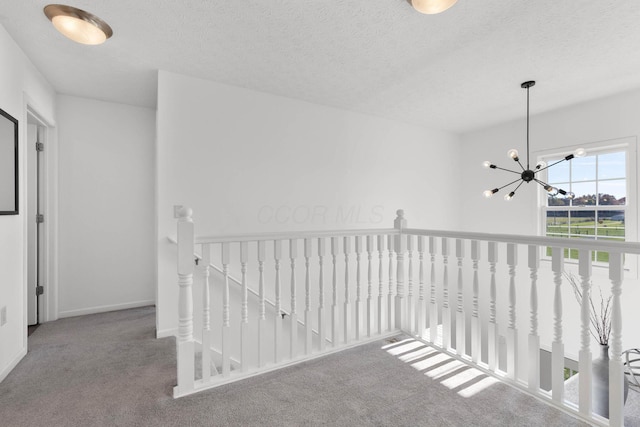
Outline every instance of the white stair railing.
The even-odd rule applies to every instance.
[[[623,426],[623,383],[621,298],[624,268],[622,260],[640,254],[638,243],[409,229],[403,212],[399,211],[392,229],[299,232],[231,236],[195,237],[190,209],[182,209],[178,224],[179,329],[177,343],[178,369],[174,396],[179,397],[293,363],[403,331],[523,390],[597,425],[606,425],[606,420],[592,413],[589,307],[592,255],[595,251],[609,253],[608,273],[612,295],[609,426]],[[579,253],[577,266],[582,294],[579,330],[567,331],[563,316],[563,289],[567,288],[564,257],[569,247]],[[209,267],[203,268],[203,297],[196,302],[202,310],[201,332],[193,333],[193,257],[195,245],[200,245],[206,267],[214,250],[221,253],[223,280],[216,289],[210,280]],[[565,333],[580,336],[579,359],[579,404],[577,409],[564,400]],[[551,393],[540,389],[540,343],[547,347],[551,344]],[[240,296],[232,296],[229,289],[230,267],[235,261],[232,252],[240,254],[238,262],[242,277]],[[258,280],[258,304],[248,300],[248,274],[254,266]],[[196,336],[202,345],[203,373],[196,378]],[[213,357],[212,348],[220,348],[222,367],[208,366]],[[268,315],[265,309],[268,294],[274,296],[275,313]],[[528,300],[528,315],[517,313],[518,299]],[[288,258],[290,279],[284,287],[282,261]],[[540,315],[553,319],[552,329],[540,329]],[[222,299],[222,311],[218,314],[211,308],[214,298]],[[304,295],[304,315],[298,316],[298,293]],[[287,322],[281,315],[285,297],[290,299]],[[304,268],[297,268],[300,242],[303,248]],[[220,316],[221,331],[212,328],[214,316]],[[550,249],[550,262],[541,266],[541,253],[546,257]],[[506,359],[501,361],[500,343],[504,340]],[[417,294],[414,274],[417,250]],[[505,251],[504,264],[500,264],[500,251]],[[520,274],[519,264],[526,268],[527,274]],[[518,325],[529,334],[518,334]],[[542,285],[538,279],[543,276],[548,278]],[[482,347],[487,348],[486,357],[481,354]],[[528,349],[519,354],[520,345]],[[487,297],[481,304],[480,293]],[[283,240],[288,243],[283,254]],[[519,262],[519,252],[526,261]]]

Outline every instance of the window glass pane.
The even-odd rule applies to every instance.
[[[599,205],[622,205],[626,204],[626,180],[620,179],[621,180],[600,181],[598,185],[599,195]]]
[[[625,152],[618,152],[614,153],[603,154],[598,156],[598,179],[623,178],[626,176],[626,169]]]
[[[569,162],[564,161],[545,170],[548,174],[547,180],[549,184],[554,185],[560,183],[565,183],[570,181],[570,166]],[[552,164],[560,159],[554,159],[552,160],[548,160],[546,164]]]
[[[588,211],[580,210],[578,211],[571,211],[570,216],[570,228],[569,230],[571,234],[581,237],[593,236],[595,235],[596,221],[596,211]]]
[[[573,183],[571,187],[571,191],[575,193],[575,198],[573,201],[573,206],[590,206],[596,204],[595,194],[596,194],[596,182],[583,182],[581,183]]]
[[[568,211],[547,211],[546,228],[546,232],[548,236],[559,237],[567,237],[568,233],[568,229],[569,221]]]
[[[619,210],[617,211],[614,210],[610,211],[599,211],[597,234],[600,240],[602,238],[617,240],[615,239],[624,239],[625,233],[625,212]]]
[[[548,194],[548,206],[568,206],[570,205],[570,201],[567,197],[560,194],[556,196],[551,196],[553,195]]]
[[[575,158],[571,160],[571,179],[573,182],[580,181],[587,181],[596,179],[596,156],[587,156],[582,158]]]

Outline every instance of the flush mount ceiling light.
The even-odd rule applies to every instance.
[[[574,153],[567,156],[549,165],[542,161],[537,163],[533,171],[530,167],[529,158],[529,89],[535,85],[535,81],[528,81],[521,84],[521,87],[527,89],[527,152],[526,169],[522,164],[519,158],[518,151],[514,149],[509,150],[507,154],[510,158],[517,162],[522,171],[515,171],[499,167],[489,161],[482,162],[485,168],[498,169],[519,175],[519,178],[500,187],[484,191],[484,196],[489,198],[500,190],[513,184],[518,183],[516,187],[503,198],[506,200],[511,200],[520,186],[524,183],[528,183],[532,181],[536,182],[542,186],[550,195],[555,196],[559,194],[567,198],[572,199],[575,197],[574,193],[565,191],[565,190],[551,186],[536,177],[538,173],[564,161],[569,161],[575,157],[585,157],[586,151],[582,148],[577,149]]]
[[[96,16],[83,10],[75,8],[70,6],[57,4],[51,4],[44,7],[44,12],[57,30],[68,38],[81,44],[94,45],[100,44],[104,42],[114,34],[111,27],[105,22]]]
[[[455,4],[458,0],[407,0],[418,12],[425,14],[437,14],[442,12],[448,9]]]

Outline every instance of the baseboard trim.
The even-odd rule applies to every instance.
[[[24,357],[27,353],[27,348],[22,348],[17,355],[1,373],[0,371],[0,382],[2,382],[17,365]]]
[[[157,339],[169,337],[174,337],[178,335],[178,328],[169,328],[171,329],[156,330],[156,337]]]
[[[107,312],[140,307],[154,305],[156,301],[152,300],[144,300],[146,301],[141,301],[119,304],[100,306],[92,307],[81,309],[65,311],[58,312],[58,318],[63,318],[79,316]]]

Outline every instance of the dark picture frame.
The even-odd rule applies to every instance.
[[[18,120],[13,117],[4,110],[0,109],[0,215],[19,215],[19,179],[18,132]]]

